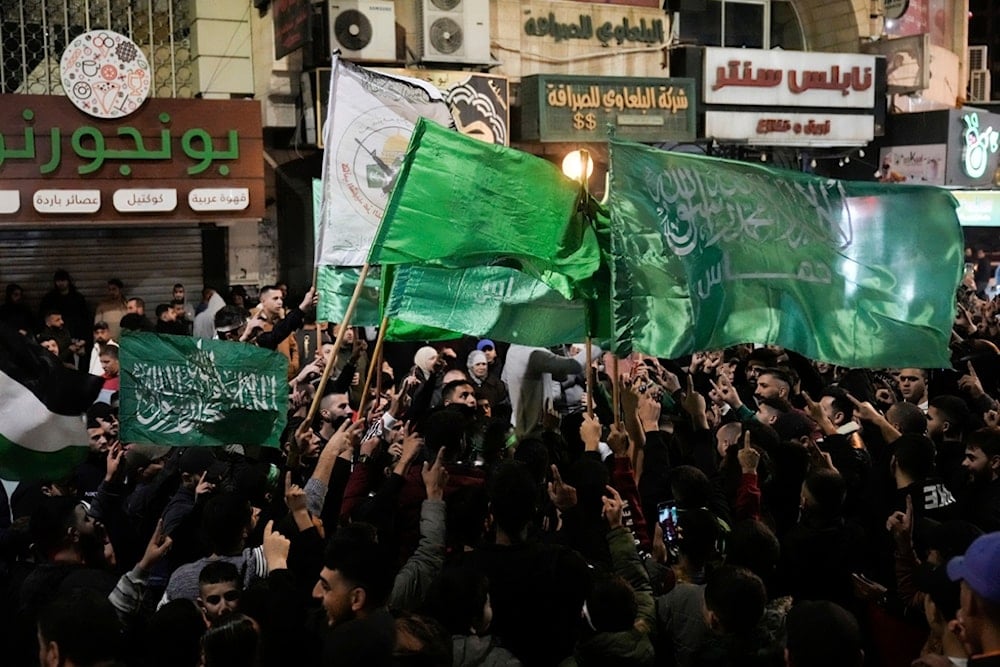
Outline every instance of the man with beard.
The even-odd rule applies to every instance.
[[[324,444],[329,440],[345,420],[350,419],[352,411],[350,407],[348,395],[344,393],[331,393],[321,398],[318,414],[319,419],[318,434]]]
[[[966,443],[965,457],[961,464],[967,473],[967,484],[960,496],[964,517],[981,528],[985,532],[1000,531],[1000,430],[985,428],[971,433]]]
[[[40,610],[53,600],[63,597],[75,589],[88,589],[106,598],[115,588],[118,578],[112,569],[112,562],[106,554],[106,541],[103,526],[89,515],[86,506],[74,498],[66,496],[43,497],[30,517],[29,528],[34,544],[38,564],[26,577],[20,589],[15,627],[9,636],[14,642],[11,664],[32,664],[29,656],[37,656],[36,631],[35,624]]]

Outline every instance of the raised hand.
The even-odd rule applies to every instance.
[[[622,518],[624,502],[616,489],[610,485],[606,485],[607,495],[602,496],[602,501],[603,505],[602,514],[608,523],[610,528],[614,529],[622,526]]]
[[[287,560],[290,547],[290,540],[281,534],[273,529],[274,520],[269,520],[265,527],[262,547],[264,555],[269,571],[283,569],[287,569]]]
[[[744,443],[737,453],[737,457],[743,474],[756,474],[757,469],[760,459],[760,454],[751,444],[751,435],[749,429],[744,435]]]
[[[444,447],[440,447],[433,463],[424,462],[421,474],[425,487],[428,499],[437,500],[442,500],[444,496],[444,491],[447,485],[449,474],[443,464],[445,449]]]
[[[551,468],[553,476],[553,481],[548,483],[548,493],[551,500],[557,509],[564,511],[576,506],[577,502],[577,493],[575,487],[565,483],[562,479],[557,466],[553,464]]]
[[[144,553],[138,564],[139,569],[145,572],[149,572],[162,558],[170,549],[172,545],[172,538],[163,534],[163,520],[159,519],[153,534],[147,545]]]

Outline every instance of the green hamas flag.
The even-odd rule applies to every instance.
[[[402,264],[394,270],[385,312],[389,320],[387,340],[440,340],[454,338],[461,334],[491,338],[532,346],[547,346],[583,340],[585,320],[584,305],[578,301],[569,301],[543,283],[526,274],[502,266],[487,266],[453,270]]]
[[[422,119],[417,124],[368,258],[370,264],[424,264],[455,268],[501,263],[531,274],[568,298],[573,296],[575,284],[590,277],[598,268],[600,257],[594,230],[577,211],[580,186],[563,175],[553,164],[524,152],[476,140]]]
[[[122,442],[180,446],[237,444],[277,446],[287,419],[287,359],[279,353],[242,343],[194,339],[187,337],[146,333],[124,332],[120,347],[121,379],[120,406]]]
[[[954,198],[944,190],[928,187],[840,181],[750,164],[661,151],[628,142],[611,142],[611,193],[614,315],[616,343],[620,354],[634,350],[669,358],[746,342],[781,345],[811,358],[849,367],[940,367],[949,365],[948,345],[954,313],[954,295],[961,275],[963,244]]]

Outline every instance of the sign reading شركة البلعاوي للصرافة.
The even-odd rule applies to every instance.
[[[521,140],[549,142],[571,141],[578,142],[608,142],[608,126],[614,127],[615,137],[644,142],[671,141],[688,141],[694,139],[696,132],[694,100],[695,82],[689,78],[596,77],[559,75],[531,75],[523,78],[521,84]]]

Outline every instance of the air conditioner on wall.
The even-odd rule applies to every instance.
[[[424,62],[475,64],[490,64],[490,23],[489,0],[417,0],[420,35],[420,59]]]
[[[986,102],[990,101],[991,89],[991,80],[990,71],[986,69],[970,71],[969,92],[968,102]]]
[[[990,65],[988,57],[988,47],[983,45],[969,46],[967,53],[967,62],[970,73],[977,70],[988,70]]]
[[[353,61],[373,61],[388,62],[396,60],[395,3],[391,0],[329,0],[329,14],[330,44],[333,49],[340,49],[344,58]]]

